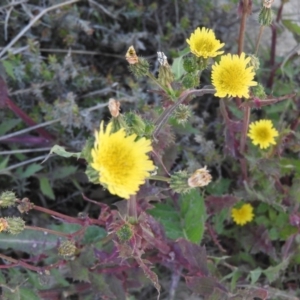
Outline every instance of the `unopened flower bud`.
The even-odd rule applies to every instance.
[[[196,187],[202,187],[207,185],[211,182],[212,178],[212,177],[209,173],[206,166],[205,167],[197,170],[192,174],[188,180],[188,185],[193,188]]]
[[[120,108],[120,102],[112,98],[110,98],[108,103],[108,107],[111,114],[114,118],[118,117],[120,113],[119,114]]]
[[[180,124],[184,125],[188,120],[192,114],[192,112],[190,106],[182,104],[180,104],[174,113],[174,116],[177,122]]]
[[[195,72],[198,68],[196,56],[192,55],[194,56],[185,56],[183,59],[183,67],[186,72],[191,73]]]
[[[69,240],[62,242],[63,243],[59,246],[58,251],[59,255],[63,257],[64,259],[73,260],[76,253],[77,248],[76,247],[74,241],[67,241]]]
[[[19,217],[13,217],[11,218],[9,217],[4,219],[8,222],[8,227],[6,231],[7,231],[11,234],[15,235],[20,233],[24,230],[25,226],[25,221]]]
[[[127,133],[131,134],[134,133],[138,135],[139,136],[143,136],[145,132],[146,125],[144,121],[140,116],[133,112],[130,112],[126,113],[124,117],[125,117],[126,126],[127,126],[129,132]]]
[[[193,72],[195,73],[188,73],[183,77],[182,82],[182,83],[185,88],[191,88],[195,87],[199,85],[199,77],[198,72]]]
[[[257,86],[252,87],[251,90],[253,95],[257,98],[262,99],[266,99],[267,95],[266,94],[263,86],[259,83],[258,82]]]
[[[130,240],[133,235],[132,225],[125,223],[121,228],[116,231],[116,235],[117,235],[120,241],[121,242],[125,242]]]
[[[248,57],[250,57],[251,60],[250,61],[248,64],[248,66],[252,66],[253,68],[253,70],[254,72],[258,70],[260,66],[260,62],[257,56],[253,55],[254,54],[249,54]]]
[[[1,192],[0,199],[0,207],[7,207],[15,205],[15,203],[17,199],[15,193],[10,191],[6,191],[2,193]]]

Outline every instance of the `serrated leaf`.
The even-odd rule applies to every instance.
[[[176,239],[181,237],[185,237],[181,226],[179,212],[175,211],[174,207],[169,204],[160,203],[156,203],[154,209],[148,211],[152,216],[160,222],[163,226],[167,237],[171,239]]]
[[[279,278],[280,274],[280,272],[285,270],[288,266],[289,262],[290,259],[288,258],[282,261],[282,262],[275,266],[271,266],[269,267],[265,270],[263,270],[263,274],[266,276],[270,284],[271,283],[275,281],[275,280]]]
[[[39,171],[44,168],[43,166],[39,164],[34,163],[30,165],[29,165],[24,172],[22,172],[19,176],[19,178],[27,178],[31,176]]]
[[[104,228],[98,226],[92,225],[93,226],[89,226],[85,232],[83,240],[82,239],[83,244],[90,244],[99,241],[99,240],[104,238],[107,234]]]
[[[55,200],[55,196],[53,190],[51,186],[48,178],[44,177],[39,177],[40,187],[43,194],[52,200]]]
[[[71,275],[74,280],[77,280],[86,282],[90,282],[89,277],[89,270],[81,264],[80,260],[73,260],[75,261],[70,261],[69,264],[71,272]]]
[[[198,244],[201,242],[205,228],[206,214],[205,206],[203,197],[200,193],[198,189],[193,189],[190,193],[181,195],[180,199],[181,209],[181,216],[183,220],[183,229],[185,233],[186,238],[192,242]]]

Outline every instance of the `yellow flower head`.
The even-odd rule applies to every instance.
[[[191,52],[198,57],[202,57],[206,59],[211,57],[215,57],[223,53],[225,51],[217,51],[221,48],[225,45],[225,44],[216,39],[214,32],[210,29],[203,27],[200,30],[199,26],[191,35],[190,37],[191,38],[186,40],[190,47]]]
[[[251,204],[244,204],[239,208],[233,208],[231,214],[234,221],[237,225],[241,225],[242,226],[251,221],[253,221],[252,220],[254,216],[253,212],[253,208]]]
[[[111,193],[127,199],[138,191],[140,185],[144,183],[147,176],[149,176],[149,172],[153,171],[155,167],[152,162],[146,154],[148,152],[152,150],[151,143],[148,139],[142,138],[135,142],[137,135],[134,134],[127,136],[123,128],[114,133],[111,133],[112,126],[110,123],[107,127],[105,132],[103,128],[103,121],[101,123],[99,132],[96,132],[96,138],[94,146],[91,152],[93,160],[91,165],[95,170],[99,172],[99,180]]]
[[[253,145],[258,145],[262,149],[268,148],[271,144],[276,144],[275,140],[274,138],[278,136],[278,132],[273,126],[272,122],[269,120],[259,120],[261,121],[252,122],[249,127],[250,129],[248,135],[252,140]]]
[[[247,65],[251,59],[250,57],[246,58],[244,52],[240,56],[236,55],[227,54],[222,56],[219,63],[215,63],[212,67],[212,84],[215,86],[216,90],[215,96],[222,98],[227,96],[232,97],[242,97],[249,98],[249,86],[256,86],[257,82],[253,81],[254,76],[253,67],[247,67]]]

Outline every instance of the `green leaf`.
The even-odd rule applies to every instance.
[[[0,163],[0,171],[6,168],[9,160],[9,156],[5,157]]]
[[[13,71],[14,70],[14,66],[13,65],[10,61],[4,60],[3,59],[2,64],[6,72],[11,78],[15,80],[16,79]]]
[[[19,176],[19,178],[27,178],[31,176],[39,171],[44,168],[43,166],[39,164],[34,163],[30,165],[29,165],[24,172],[22,172]]]
[[[175,80],[179,80],[186,72],[183,67],[183,57],[190,52],[189,49],[190,48],[185,48],[184,50],[180,52],[180,56],[174,59],[171,68],[172,72],[174,75],[175,76]]]
[[[257,281],[261,275],[263,270],[259,267],[257,269],[250,271],[250,275],[249,273],[251,280],[251,285],[254,285]]]
[[[198,189],[193,189],[190,193],[181,195],[180,199],[181,207],[181,216],[183,220],[183,229],[185,233],[187,239],[192,242],[198,244],[201,242],[205,228],[206,214],[205,206],[203,197],[200,193]]]
[[[282,262],[275,266],[271,266],[269,267],[265,270],[263,270],[263,273],[267,278],[270,284],[271,283],[275,281],[275,280],[279,278],[280,274],[280,272],[285,270],[288,266],[289,262],[290,259],[288,257],[286,260],[285,258]]]
[[[52,175],[54,179],[61,179],[69,176],[77,172],[77,167],[75,166],[65,166],[63,167],[57,168],[53,173]]]
[[[176,239],[181,237],[185,237],[181,226],[179,212],[177,212],[171,204],[167,203],[166,204],[162,203],[156,203],[154,209],[148,211],[151,215],[157,219],[163,226],[167,237],[171,239]]]
[[[20,288],[20,290],[21,300],[40,300],[40,298],[32,289],[26,288]]]
[[[0,233],[0,238],[1,242],[0,245],[0,249],[6,250],[10,248],[16,251],[20,251],[28,253],[32,255],[38,255],[42,253],[47,250],[57,247],[57,236],[48,234],[44,234],[43,232],[39,232],[32,230],[28,230],[26,229],[17,235],[13,235],[6,233]]]
[[[52,200],[55,200],[55,196],[53,190],[51,186],[48,178],[44,177],[39,177],[40,185],[41,190],[43,194]]]
[[[5,119],[1,122],[0,129],[0,136],[5,134],[16,126],[21,122],[21,119]]]
[[[282,21],[283,25],[292,33],[295,35],[300,37],[300,26],[296,23],[290,20],[285,19],[283,20]]]
[[[43,162],[47,160],[51,154],[55,153],[56,154],[60,156],[68,158],[71,157],[76,157],[78,160],[81,156],[81,152],[75,152],[77,153],[71,152],[66,151],[64,147],[58,145],[54,145],[51,149],[50,152]]]
[[[90,244],[99,241],[99,240],[104,238],[107,234],[105,230],[101,227],[93,225],[91,226],[89,226],[85,232],[84,237],[82,241],[85,244]]]

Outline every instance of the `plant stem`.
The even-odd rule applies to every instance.
[[[155,175],[153,176],[152,176],[148,179],[150,180],[154,180],[161,181],[169,183],[170,182],[170,178],[165,177],[163,176]]]
[[[25,229],[37,231],[41,231],[42,232],[51,234],[67,238],[68,239],[72,236],[69,234],[64,233],[57,231],[45,228],[38,227],[34,226],[27,226],[26,224]]]
[[[163,126],[168,120],[169,118],[179,105],[183,103],[188,97],[193,95],[198,96],[202,96],[205,94],[214,94],[216,90],[212,89],[204,89],[200,90],[196,89],[192,89],[182,92],[182,93],[177,101],[171,106],[166,109],[165,110],[160,116],[155,123],[156,127],[153,133],[153,138],[156,139]]]
[[[259,46],[261,39],[264,28],[264,26],[260,26],[259,32],[256,42],[255,51],[255,55],[259,54],[258,53]]]
[[[129,217],[133,222],[137,222],[137,205],[136,196],[132,196],[128,199],[127,206],[127,212]]]

